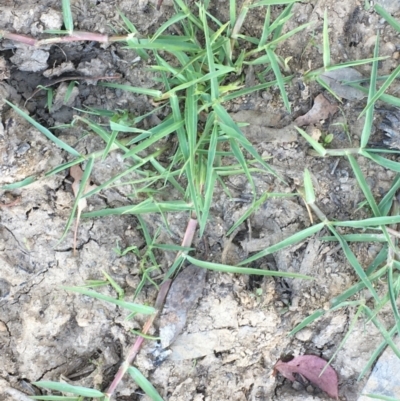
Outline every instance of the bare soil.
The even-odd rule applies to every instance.
[[[90,279],[100,279],[106,270],[131,298],[139,281],[139,261],[132,252],[120,257],[113,249],[118,244],[122,248],[134,245],[141,248],[145,243],[136,218],[129,215],[82,221],[79,228],[77,257],[72,255],[73,232],[58,243],[73,205],[72,178],[64,173],[39,180],[25,189],[2,191],[0,204],[0,400],[26,400],[28,395],[40,394],[30,383],[41,380],[63,380],[71,384],[105,389],[110,383],[134,337],[130,329],[140,330],[144,320],[140,317],[127,321],[125,312],[114,306],[62,290],[61,285],[80,285]],[[314,281],[229,275],[210,271],[200,300],[188,316],[186,327],[165,358],[158,358],[157,344],[149,341],[137,358],[136,365],[166,400],[275,400],[328,400],[327,396],[316,388],[294,384],[272,375],[274,363],[283,356],[310,353],[330,359],[345,334],[354,311],[346,309],[327,315],[293,337],[288,336],[289,331],[313,311],[330,307],[328,302],[358,280],[336,243],[322,242],[317,236],[261,260],[260,267],[314,276]],[[149,88],[155,85],[144,61],[137,61],[137,54],[121,46],[84,42],[34,49],[5,40],[0,43],[0,97],[24,107],[30,115],[46,127],[69,123],[77,111],[87,106],[111,110],[126,109],[139,116],[153,108],[148,98],[98,86],[91,80],[81,81],[69,105],[58,104],[50,113],[46,108],[46,95],[43,91],[30,98],[39,84],[46,85],[58,78],[51,69],[70,62],[70,72],[92,76],[121,74],[120,82]],[[285,127],[310,109],[316,96],[323,91],[319,86],[296,79],[288,88],[293,114],[287,115],[276,87],[229,104],[231,114],[240,112],[266,129],[266,139],[256,135],[249,137],[261,154],[272,156],[271,165],[286,177],[289,187],[268,174],[255,176],[258,192],[294,192],[301,183],[304,169],[310,169],[315,185],[318,203],[330,219],[350,219],[367,217],[367,210],[356,210],[363,197],[346,159],[320,159],[309,155],[306,142]],[[306,22],[313,22],[312,27],[286,41],[278,52],[283,58],[292,57],[289,66],[296,75],[322,65],[321,37],[324,9],[328,10],[333,63],[371,57],[377,28],[381,30],[382,54],[390,57],[380,65],[380,75],[388,74],[398,63],[399,38],[372,10],[365,10],[362,1],[311,0],[294,5],[294,16],[285,29],[291,29]],[[196,251],[210,261],[236,264],[252,252],[259,250],[311,225],[305,205],[298,198],[270,199],[229,239],[225,233],[247,209],[250,189],[244,177],[233,177],[225,181],[237,200],[233,201],[220,189],[217,193],[204,239],[195,239]],[[68,156],[2,102],[0,110],[1,185],[8,184],[43,173],[68,160]],[[76,29],[111,34],[111,26],[123,26],[116,9],[122,10],[144,36],[155,31],[174,11],[166,2],[159,12],[148,0],[72,0]],[[365,383],[355,380],[382,338],[372,326],[360,321],[332,364],[339,376],[340,400],[356,401]],[[0,28],[37,37],[46,29],[59,29],[62,23],[59,0],[0,0]],[[335,116],[319,122],[319,128],[334,135],[332,147],[348,147],[348,137],[340,123],[347,124],[354,147],[359,142],[363,121],[356,119],[366,100],[350,101],[344,100]],[[395,174],[359,157],[359,162],[377,199],[386,194]],[[124,206],[132,203],[131,188],[107,190],[89,200],[89,209]],[[98,137],[87,135],[79,125],[66,131],[54,131],[66,142],[87,153],[101,148]],[[112,152],[104,162],[97,162],[91,180],[98,185],[126,168],[120,154]],[[162,227],[160,241],[173,244],[181,243],[188,215],[172,214],[168,216],[170,233]],[[366,267],[380,249],[379,245],[362,243],[351,245],[361,264]],[[116,400],[147,399],[130,379],[125,379],[118,389]],[[264,15],[254,8],[244,26],[244,34],[256,36],[261,32]],[[214,1],[210,11],[223,22],[228,19],[228,0]],[[146,287],[137,301],[152,303],[156,295],[154,287]],[[154,232],[164,224],[159,216],[151,215],[143,217]],[[160,253],[161,267],[165,272],[175,255]],[[254,74],[248,69],[246,83],[255,82]],[[370,66],[357,69],[367,77]],[[393,324],[389,311],[384,325]],[[371,141],[381,142],[378,131]],[[66,91],[57,83],[55,90]]]

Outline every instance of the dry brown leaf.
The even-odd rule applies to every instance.
[[[312,383],[328,394],[332,398],[338,399],[338,378],[336,372],[331,366],[326,366],[327,362],[323,359],[317,356],[311,355],[302,355],[295,358],[288,362],[278,361],[273,370],[278,372],[283,376],[291,381],[295,381],[294,373],[302,375]],[[322,370],[326,367],[326,368],[321,376]]]
[[[311,110],[310,110],[304,115],[297,118],[294,123],[299,126],[304,126],[317,123],[328,118],[330,115],[334,115],[338,110],[338,106],[329,102],[324,96],[323,94],[319,94],[314,100],[314,104]]]
[[[193,265],[189,265],[177,275],[172,284],[167,296],[166,302],[160,317],[160,335],[162,348],[165,348],[172,344],[185,326],[188,312],[198,300],[201,295],[205,284],[206,270]]]
[[[75,197],[77,197],[79,190],[81,180],[83,175],[83,171],[79,165],[75,165],[70,168],[70,174],[74,181],[72,185],[72,190]],[[76,254],[77,232],[81,214],[83,210],[87,207],[87,203],[86,198],[79,200],[77,208],[77,212],[75,226],[74,231],[73,252],[74,256]],[[90,191],[97,186],[91,185],[87,183],[83,193],[84,194]]]

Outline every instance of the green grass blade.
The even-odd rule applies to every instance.
[[[115,298],[104,295],[95,291],[89,290],[85,288],[81,287],[67,287],[63,286],[62,288],[65,290],[79,293],[89,297],[98,299],[103,301],[108,302],[133,312],[148,315],[156,313],[156,309],[152,307],[144,305],[136,304],[128,302],[115,299]]]
[[[200,19],[203,24],[203,30],[205,38],[205,43],[207,54],[207,61],[209,72],[212,76],[210,79],[211,96],[211,100],[214,101],[219,98],[219,87],[217,77],[213,75],[216,70],[214,60],[214,56],[212,48],[210,41],[210,36],[207,19],[205,13],[204,7],[200,5],[199,11]]]
[[[373,353],[361,372],[357,380],[361,380],[362,378],[369,370],[375,362],[377,358],[381,355],[384,349],[386,348],[387,344],[386,340],[382,341]],[[389,331],[388,335],[391,337],[396,333],[397,326],[395,326]]]
[[[331,308],[333,309],[339,307],[339,305],[346,301],[347,299],[363,290],[366,286],[364,282],[360,282],[356,284],[355,284],[349,288],[341,294],[331,299],[330,304],[331,302]],[[370,282],[376,281],[387,273],[387,267],[385,266],[377,271],[375,274],[370,274],[372,275],[368,276]]]
[[[133,86],[114,83],[107,83],[103,82],[98,84],[100,86],[111,88],[119,89],[139,94],[143,94],[151,97],[158,98],[162,96],[162,92],[161,91],[147,88],[139,87],[133,87]]]
[[[270,29],[271,13],[271,7],[269,6],[267,6],[266,14],[264,20],[264,24],[262,34],[259,42],[259,46],[261,46],[265,45],[267,40],[270,33]]]
[[[396,224],[400,223],[400,216],[384,216],[380,217],[374,217],[362,220],[342,221],[332,222],[332,225],[336,226],[345,227],[362,228],[366,228],[385,225]]]
[[[119,10],[118,9],[118,13],[127,27],[128,31],[138,36],[139,34],[138,30],[136,28],[132,22]],[[136,49],[137,54],[144,60],[148,60],[149,57],[147,53],[142,49]]]
[[[386,168],[397,172],[400,173],[400,163],[390,160],[378,155],[372,153],[365,150],[363,150],[359,153],[361,154],[366,157],[367,157],[375,162],[380,165]]]
[[[55,396],[49,395],[45,396],[41,395],[42,396],[30,396],[30,399],[46,401],[81,401],[82,399],[82,398],[78,396],[78,397]]]
[[[137,384],[146,394],[152,401],[163,401],[163,399],[154,387],[142,373],[136,368],[132,366],[128,368],[128,373]]]
[[[41,381],[37,382],[33,382],[32,384],[39,387],[54,390],[61,392],[66,392],[79,395],[85,397],[97,398],[104,397],[104,394],[100,391],[79,386],[75,386],[65,383],[54,382],[48,381]]]
[[[393,270],[393,266],[390,266],[388,270],[388,287],[389,297],[393,313],[397,327],[397,332],[400,333],[400,315],[396,301],[399,295],[399,291],[395,289],[399,287],[398,284],[399,278],[397,275],[396,279],[397,283],[394,282]]]
[[[71,9],[70,0],[62,0],[62,6],[63,20],[65,28],[68,32],[70,34],[74,33],[73,32],[74,27]]]
[[[280,242],[265,249],[265,250],[261,251],[240,263],[240,265],[248,264],[260,258],[295,244],[302,241],[318,232],[325,226],[325,222],[321,222],[320,224],[314,225],[296,233]]]
[[[108,282],[114,289],[117,292],[119,301],[120,300],[123,300],[125,293],[124,291],[116,282],[107,272],[103,271],[102,272]]]
[[[288,272],[274,271],[258,269],[244,267],[240,267],[232,266],[209,262],[204,261],[196,259],[190,256],[186,256],[186,259],[192,264],[196,266],[210,270],[236,274],[256,275],[269,276],[281,277],[292,278],[297,278],[309,280],[313,280],[313,277],[308,276],[300,274]]]
[[[396,193],[400,187],[400,174],[397,174],[395,179],[393,181],[391,187],[387,193],[385,195],[381,201],[378,206],[381,212],[381,215],[388,215],[392,205],[394,197]]]
[[[344,234],[346,235],[342,235],[342,236],[345,241],[352,242],[385,242],[387,241],[385,236],[381,234]],[[322,241],[336,241],[336,237],[332,236],[324,236],[319,238]]]
[[[265,193],[255,202],[251,205],[249,207],[246,211],[234,224],[228,231],[225,236],[228,236],[238,227],[254,213],[266,200],[270,195],[269,193]]]
[[[262,0],[260,1],[255,3],[250,6],[252,8],[262,6],[281,5],[294,4],[294,3],[299,0]]]
[[[81,181],[79,185],[79,189],[74,202],[70,215],[63,233],[58,243],[59,244],[65,237],[69,230],[71,226],[77,210],[78,209],[78,205],[84,193],[85,188],[90,176],[94,163],[94,157],[90,157],[87,164],[82,177]]]
[[[360,315],[363,311],[363,305],[360,305],[349,326],[346,334],[333,354],[320,374],[322,375],[325,370],[327,366],[329,366],[338,353],[342,348],[344,344],[345,344],[354,328],[354,327],[357,322]]]
[[[364,284],[366,286],[377,303],[379,303],[380,299],[367,275],[348,245],[346,241],[344,241],[341,235],[331,226],[329,226],[330,231],[333,233],[338,240],[348,261],[352,266],[357,274]]]
[[[366,115],[360,142],[360,147],[364,149],[367,145],[372,129],[374,113],[373,107],[371,107],[366,111]],[[378,61],[374,60],[372,64],[371,74],[370,78],[370,82],[368,98],[368,103],[371,102],[376,92],[376,84],[378,68]],[[374,58],[376,59],[379,54],[379,31],[378,29],[377,36],[374,51]]]
[[[349,161],[359,185],[364,194],[365,197],[376,218],[380,216],[380,211],[376,203],[371,190],[367,183],[363,174],[358,164],[355,159],[352,155],[348,155]]]
[[[59,139],[55,136],[46,128],[37,122],[27,114],[16,106],[10,102],[5,99],[3,100],[16,111],[18,115],[19,115],[27,121],[56,145],[76,157],[81,157],[80,153]]]
[[[374,7],[375,11],[385,19],[396,31],[400,33],[400,25],[399,21],[392,17],[391,14],[386,11],[383,7],[378,4],[377,3]]]
[[[314,149],[319,155],[324,156],[325,156],[327,151],[326,150],[323,146],[314,139],[303,130],[300,128],[296,126],[296,129],[303,137]]]
[[[153,144],[159,141],[163,138],[174,132],[178,129],[183,126],[183,121],[178,122],[174,122],[173,119],[169,118],[161,123],[161,124],[149,130],[151,132],[151,136],[147,139],[143,141],[139,144],[135,146],[122,157],[127,158],[132,156],[146,149]]]
[[[150,42],[154,42],[159,36],[171,26],[188,17],[183,13],[178,13],[174,15],[167,21],[159,27],[151,39]]]
[[[277,59],[275,53],[269,48],[267,48],[266,51],[270,61],[272,69],[275,75],[282,98],[283,101],[286,108],[289,113],[291,112],[291,109],[286,90],[285,89],[285,85],[283,77],[281,73]]]
[[[367,306],[364,306],[364,310],[366,314],[380,332],[386,342],[390,347],[398,358],[400,358],[400,351],[397,347],[393,340],[392,341],[391,335],[374,315],[373,311]]]
[[[28,177],[21,181],[9,184],[4,185],[0,188],[3,190],[12,190],[21,188],[29,185],[38,180],[39,177],[35,176],[30,176],[32,177]]]
[[[292,331],[287,335],[292,336],[313,322],[325,314],[326,312],[327,311],[321,309],[314,312],[309,316],[307,317],[293,329],[292,330]]]
[[[139,49],[153,50],[157,51],[166,51],[172,54],[176,52],[182,52],[195,53],[199,51],[200,49],[198,45],[191,42],[191,38],[182,36],[176,37],[171,36],[167,38],[163,37],[159,38],[152,42],[151,39],[145,39],[131,38],[127,39],[128,48],[133,49],[136,51]]]
[[[304,181],[305,199],[307,204],[311,204],[315,203],[315,199],[316,199],[312,181],[310,173],[308,169],[305,169],[304,176]]]
[[[373,108],[373,106],[378,99],[380,99],[380,98],[392,83],[398,76],[400,73],[400,65],[396,67],[396,68],[390,75],[380,88],[368,102],[366,106],[360,114],[359,118],[360,117],[367,112],[369,108]]]
[[[178,201],[160,202],[157,204],[153,201],[151,199],[147,199],[139,204],[132,206],[130,205],[117,208],[109,209],[105,209],[83,213],[81,217],[87,218],[102,217],[112,215],[131,214],[135,215],[152,213],[165,212],[175,212],[192,211],[193,207],[184,201]]]
[[[400,399],[388,396],[375,394],[363,394],[363,396],[365,396],[369,398],[374,399],[386,401],[400,401]]]

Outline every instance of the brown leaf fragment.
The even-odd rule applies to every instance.
[[[74,181],[72,185],[72,190],[75,197],[77,197],[79,190],[81,180],[83,175],[83,171],[79,165],[75,165],[70,168],[70,174]],[[77,232],[81,214],[83,210],[87,207],[87,202],[85,198],[79,200],[77,208],[75,226],[74,231],[73,252],[74,256],[76,254]],[[82,194],[84,194],[90,191],[96,187],[92,185],[87,185]]]
[[[316,386],[328,394],[332,398],[338,399],[338,378],[334,369],[330,366],[326,366],[327,362],[323,359],[317,356],[311,355],[302,355],[295,358],[288,362],[278,361],[274,367],[274,371],[278,371],[283,376],[291,381],[295,381],[295,378],[293,374],[299,374],[303,376]],[[322,370],[326,367],[322,375],[320,375]]]
[[[328,118],[330,115],[334,115],[338,110],[338,106],[329,102],[324,96],[323,94],[319,94],[314,100],[314,104],[312,108],[304,115],[297,118],[294,123],[299,126],[305,126],[317,123]]]
[[[195,305],[202,294],[203,288],[205,284],[206,270],[193,265],[189,265],[179,273],[173,282],[167,296],[166,302],[160,317],[160,335],[162,348],[165,348],[172,344],[185,326],[188,312]]]

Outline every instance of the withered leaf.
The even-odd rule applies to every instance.
[[[294,123],[299,126],[304,126],[317,123],[322,120],[327,119],[330,115],[334,115],[338,109],[338,106],[329,102],[324,96],[323,94],[319,94],[314,100],[314,104],[312,108],[304,115],[297,118]]]
[[[297,373],[303,376],[326,393],[333,398],[338,399],[338,378],[334,369],[330,366],[326,366],[327,362],[323,359],[317,356],[311,355],[302,355],[295,358],[288,362],[278,361],[274,367],[274,371],[278,371],[283,376],[291,381],[295,381],[293,374]],[[326,367],[324,373],[320,376],[321,372]]]
[[[70,174],[74,180],[72,187],[73,192],[75,197],[77,197],[79,190],[81,180],[83,175],[83,171],[79,165],[75,165],[70,168]],[[87,207],[87,202],[85,198],[79,200],[77,208],[76,223],[75,222],[74,235],[73,250],[74,256],[76,252],[77,232],[81,214],[83,210]],[[82,194],[84,194],[90,191],[97,186],[91,185],[87,185]]]
[[[205,284],[206,270],[193,265],[189,265],[179,273],[173,282],[167,296],[164,308],[160,317],[160,335],[162,348],[165,348],[172,344],[185,326],[188,312],[196,304],[202,293]]]

